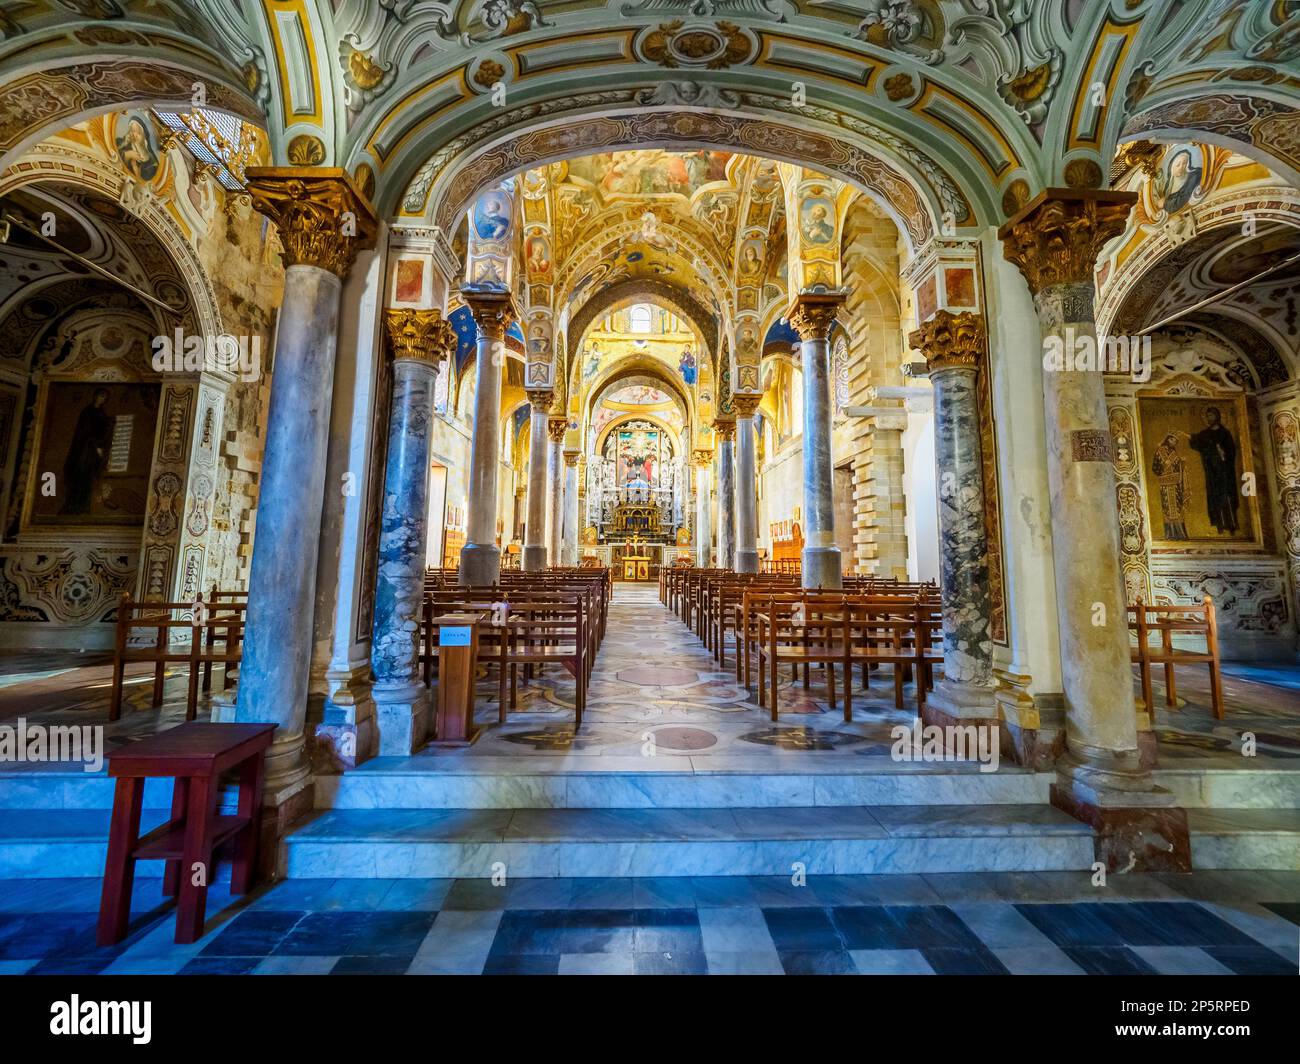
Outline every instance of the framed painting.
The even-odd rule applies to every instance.
[[[52,380],[45,385],[40,406],[37,455],[28,489],[27,526],[31,528],[75,526],[140,526],[146,514],[149,478],[160,397],[159,384]]]
[[[1245,398],[1240,396],[1212,397],[1138,396],[1140,454],[1147,487],[1146,502],[1154,549],[1172,549],[1221,545],[1232,549],[1262,545],[1257,498],[1243,493],[1243,474],[1255,471]]]

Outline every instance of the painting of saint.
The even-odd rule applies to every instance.
[[[1189,437],[1189,446],[1200,455],[1205,480],[1207,517],[1218,533],[1232,535],[1238,532],[1238,512],[1239,499],[1237,467],[1237,446],[1232,432],[1223,425],[1220,409],[1216,406],[1207,406],[1203,414],[1205,427]]]
[[[745,241],[742,246],[740,260],[740,274],[747,278],[755,278],[761,275],[763,264],[763,259],[761,253],[761,244],[757,241]]]
[[[1203,174],[1199,150],[1187,145],[1181,145],[1174,148],[1160,174],[1153,178],[1152,192],[1155,205],[1171,216],[1183,209],[1200,190]]]
[[[475,231],[481,240],[500,240],[507,235],[511,227],[511,205],[506,195],[501,190],[493,190],[480,197],[474,208],[474,217]]]
[[[551,261],[548,243],[545,237],[539,234],[531,236],[528,241],[527,262],[530,276],[544,278],[550,275],[551,267]]]
[[[694,385],[697,378],[697,368],[694,353],[688,348],[683,348],[679,362],[679,370],[685,383],[689,385]]]
[[[157,174],[160,161],[152,129],[145,117],[137,113],[128,113],[119,122],[119,131],[115,139],[116,146],[120,161],[138,181],[151,182]]]
[[[827,199],[818,197],[805,200],[800,209],[800,227],[804,238],[809,244],[822,245],[830,243],[835,237],[833,204]]]
[[[1167,434],[1152,459],[1151,470],[1158,483],[1165,539],[1176,541],[1189,539],[1184,516],[1186,500],[1185,458],[1179,453],[1177,437],[1173,434]]]
[[[1256,504],[1241,491],[1243,469],[1250,469],[1249,440],[1244,401],[1234,396],[1208,401],[1197,397],[1139,397],[1140,438],[1146,458],[1148,488],[1147,505],[1151,528],[1164,534],[1152,537],[1172,545],[1199,542],[1250,542],[1258,540]]]
[[[53,494],[46,494],[39,477],[32,493],[28,525],[139,525],[144,519],[159,395],[158,385],[111,382],[107,383],[54,381],[49,384],[44,402],[39,452],[34,468],[53,473]]]

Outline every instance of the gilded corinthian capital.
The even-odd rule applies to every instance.
[[[951,368],[978,368],[986,345],[985,323],[982,316],[971,312],[953,313],[942,309],[909,335],[909,344],[924,355],[930,372]]]
[[[345,169],[324,167],[255,167],[247,169],[246,180],[254,208],[275,223],[283,249],[285,266],[308,265],[327,270],[342,279],[348,275],[356,251],[374,247],[376,232],[376,221],[369,204]]]
[[[1005,258],[1019,268],[1035,296],[1053,285],[1073,283],[1092,283],[1097,257],[1104,245],[1124,231],[1128,214],[1138,195],[1124,191],[1059,189],[1051,188],[1039,194],[999,230]]]
[[[756,412],[762,400],[762,394],[734,394],[733,401],[738,419],[752,418]]]
[[[562,443],[568,428],[568,419],[563,417],[557,418],[553,417],[548,419],[548,425],[547,430],[549,439],[555,443]]]
[[[805,292],[797,297],[788,316],[789,322],[799,335],[802,341],[823,340],[828,338],[844,299],[844,294],[840,292],[819,293]]]
[[[491,340],[502,341],[506,331],[517,316],[511,294],[506,288],[465,286],[461,290],[462,297],[469,308],[481,334]]]
[[[455,349],[457,340],[454,328],[442,315],[440,310],[435,309],[390,309],[385,312],[385,326],[395,361],[416,361],[438,366],[447,355]]]

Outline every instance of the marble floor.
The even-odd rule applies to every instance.
[[[129,937],[111,949],[94,947],[98,880],[0,881],[0,974],[1261,974],[1296,975],[1300,916],[1300,872],[1206,872],[1185,876],[1118,876],[1098,888],[1087,873],[1028,873],[810,877],[801,885],[770,877],[514,880],[500,887],[480,879],[286,880],[246,898],[232,899],[219,884],[210,891],[208,933],[194,945],[174,945],[172,915],[155,879],[138,882]]]
[[[780,723],[773,725],[754,694],[736,681],[731,645],[721,666],[690,631],[658,601],[656,584],[616,584],[607,630],[590,682],[584,728],[576,735],[573,726],[573,680],[557,666],[518,688],[518,701],[505,726],[498,725],[497,684],[486,674],[480,683],[476,717],[485,730],[467,751],[427,750],[419,756],[473,761],[545,754],[608,759],[588,762],[592,770],[625,766],[629,757],[643,761],[648,742],[657,755],[689,759],[696,771],[739,761],[754,765],[775,757],[788,766],[790,755],[806,755],[825,765],[828,757],[888,760],[893,725],[914,720],[914,691],[907,685],[904,710],[894,708],[888,669],[855,696],[854,721],[845,724],[840,709],[831,707],[823,677],[814,669],[809,687],[782,676]],[[1239,753],[1243,732],[1254,734],[1259,751],[1248,767],[1300,759],[1300,666],[1231,665],[1225,671],[1226,720],[1216,722],[1208,708],[1208,683],[1203,668],[1179,669],[1179,707],[1166,707],[1159,677],[1156,681],[1156,725],[1161,763],[1244,767]],[[106,722],[111,680],[111,656],[100,652],[30,651],[0,654],[0,722],[22,715],[32,722],[89,724]],[[128,669],[122,720],[105,727],[108,749],[184,720],[185,669],[168,669],[163,707],[150,708],[152,671],[144,665]],[[201,700],[199,717],[206,716],[211,702]],[[213,680],[214,693],[222,689],[219,670]]]

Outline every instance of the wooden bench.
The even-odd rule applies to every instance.
[[[1128,608],[1129,628],[1137,637],[1131,660],[1138,664],[1143,701],[1149,713],[1153,711],[1151,666],[1163,665],[1167,707],[1177,707],[1175,669],[1177,665],[1204,664],[1209,668],[1211,705],[1216,720],[1225,718],[1215,606],[1210,595],[1206,595],[1199,604],[1177,605],[1151,605],[1138,601]],[[1173,641],[1175,634],[1203,637],[1206,650],[1199,651],[1175,647]],[[1153,647],[1150,640],[1158,636],[1159,644]]]

